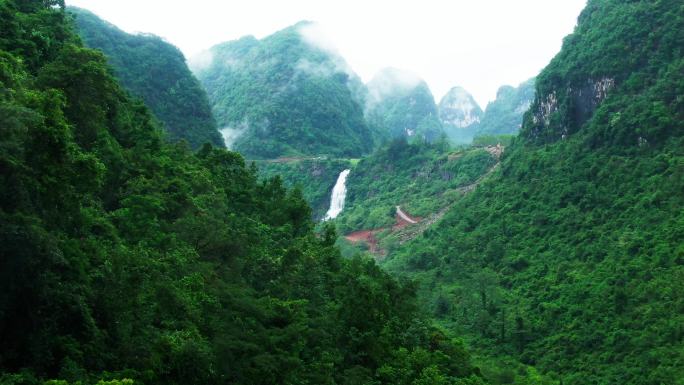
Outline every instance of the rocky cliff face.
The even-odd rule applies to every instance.
[[[439,117],[445,131],[451,140],[455,142],[469,142],[472,138],[476,126],[481,120],[483,115],[483,111],[471,95],[466,90],[461,87],[454,87],[443,97],[439,104]]]
[[[588,79],[577,87],[569,86],[564,90],[564,96],[570,103],[571,108],[564,120],[556,122],[557,126],[554,132],[547,132],[547,140],[552,141],[565,138],[579,129],[593,114],[598,106],[615,86],[615,79],[610,77],[604,77],[598,80]],[[552,117],[559,111],[558,91],[554,90],[537,99],[531,112],[531,124],[530,137],[538,139],[552,127]]]
[[[659,85],[655,80],[668,76],[681,77],[680,62],[683,23],[681,1],[672,0],[655,2],[615,2],[604,0],[590,2],[582,13],[575,33],[564,40],[563,49],[538,77],[535,100],[525,121],[524,136],[530,141],[536,143],[551,143],[568,137],[587,127],[591,137],[590,142],[596,145],[618,144],[632,146],[647,142],[663,142],[664,138],[673,133],[672,123],[656,118],[677,104],[677,98],[660,90],[669,87],[663,79]],[[591,25],[599,18],[605,18],[619,24],[620,28],[604,28],[599,32]],[[635,115],[649,123],[645,125],[631,121],[627,125],[624,115],[627,110],[640,111]],[[613,123],[609,124],[594,122],[599,111],[603,111],[600,119]],[[650,24],[653,30],[637,27]],[[664,100],[653,103],[647,98]]]

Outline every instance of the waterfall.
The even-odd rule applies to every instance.
[[[324,220],[328,220],[336,218],[343,210],[346,196],[346,180],[351,170],[347,169],[341,172],[334,187],[332,191],[330,208],[326,214]]]

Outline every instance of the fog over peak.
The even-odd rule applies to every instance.
[[[563,38],[571,32],[587,0],[521,0],[513,2],[505,0],[478,0],[451,2],[440,0],[426,0],[422,2],[402,2],[379,0],[371,2],[356,0],[338,1],[293,0],[285,2],[270,0],[238,0],[227,2],[196,0],[192,3],[163,0],[67,0],[68,4],[87,8],[126,31],[142,31],[154,33],[179,47],[187,57],[193,57],[217,43],[236,40],[248,34],[261,38],[305,20],[316,20],[312,23],[300,23],[304,39],[310,44],[326,51],[338,53],[366,83],[382,68],[392,66],[409,69],[420,74],[438,99],[457,83],[467,89],[482,106],[495,99],[498,87],[503,84],[516,84],[537,74],[560,49]],[[205,62],[200,54],[199,59],[193,58],[194,67]]]
[[[213,53],[209,50],[205,50],[191,57],[187,58],[187,62],[190,69],[195,73],[206,69],[212,64],[214,57]]]
[[[368,92],[368,104],[376,103],[391,95],[399,95],[408,93],[420,85],[425,83],[418,74],[408,70],[392,67],[388,67],[379,71],[375,75],[367,84]]]
[[[419,85],[423,80],[418,74],[410,70],[393,67],[387,67],[377,72],[369,84],[377,83],[392,84],[407,89],[413,88]]]
[[[333,39],[329,35],[321,23],[309,21],[305,21],[297,23],[297,31],[305,42],[312,46],[330,54],[338,56],[340,55],[339,51]]]

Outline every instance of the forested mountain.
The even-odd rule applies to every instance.
[[[216,146],[223,146],[223,141],[217,129],[206,94],[187,66],[183,54],[175,47],[156,36],[148,34],[129,34],[84,9],[69,7],[69,12],[75,15],[77,30],[86,46],[100,50],[104,53],[117,78],[126,90],[136,97],[141,98],[162,124],[170,139],[174,141],[184,139],[194,148],[198,148],[205,143],[210,143]]]
[[[421,79],[412,73],[394,68],[386,68],[377,73],[367,85],[368,93],[366,100],[366,117],[369,125],[385,139],[404,137],[413,137],[430,142],[437,140],[443,135],[443,131],[438,112],[433,96],[427,84]]]
[[[326,155],[353,157],[368,153],[373,147],[373,137],[365,123],[359,97],[362,85],[341,57],[320,41],[316,24],[302,22],[259,40],[250,36],[215,46],[194,60],[193,69],[207,90],[215,115],[230,148],[254,158],[274,158],[283,156]]]
[[[488,135],[514,135],[518,133],[522,125],[523,116],[530,106],[535,97],[535,79],[531,79],[519,85],[517,88],[510,86],[503,86],[498,89],[496,99],[488,104],[485,110],[480,122],[475,128],[475,136]]]
[[[448,338],[419,313],[411,284],[394,281],[371,261],[361,258],[343,259],[332,245],[336,237],[331,227],[315,236],[309,210],[298,190],[285,190],[277,178],[261,182],[239,154],[205,145],[195,154],[184,145],[167,145],[146,107],[130,99],[111,74],[101,52],[82,47],[61,1],[0,1],[0,237],[0,383],[5,384],[59,384],[131,385],[129,384],[483,384],[460,342]]]
[[[260,40],[250,37],[217,45],[193,61],[193,68],[209,91],[209,100],[176,48],[151,35],[128,35],[84,10],[65,11],[64,0],[0,0],[0,385],[324,384],[329,385],[586,385],[684,385],[684,5],[681,0],[588,0],[573,34],[565,39],[560,52],[534,81],[502,88],[483,114],[466,91],[455,87],[437,106],[426,82],[407,72],[388,68],[364,86],[311,23],[300,23]],[[345,209],[334,222],[318,223],[340,170],[350,168]],[[444,131],[454,140],[476,134],[475,148],[451,148]],[[257,161],[225,148],[211,115],[214,110],[228,146]],[[376,261],[347,242],[366,241]],[[500,146],[497,135],[520,133]]]
[[[534,98],[534,79],[530,79],[517,87],[503,86],[498,89],[496,99],[488,104],[484,113],[470,94],[461,87],[454,87],[441,100],[439,106],[439,116],[445,131],[452,142],[458,144],[471,143],[475,136],[485,136],[514,135],[518,133],[522,125],[523,115],[529,108]]]
[[[446,133],[450,140],[455,143],[470,143],[475,135],[475,131],[479,124],[483,116],[483,111],[474,99],[471,94],[461,87],[454,87],[442,98],[438,106],[439,112],[439,117]]]
[[[589,0],[573,34],[565,39],[562,50],[537,78],[536,96],[517,140],[507,149],[499,172],[454,206],[439,225],[389,259],[387,269],[421,279],[424,303],[446,326],[463,331],[483,355],[533,365],[556,384],[682,384],[684,372],[684,154],[684,5],[678,0],[647,1]],[[502,383],[518,382],[519,371],[504,368],[491,375]]]

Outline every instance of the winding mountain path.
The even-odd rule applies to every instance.
[[[402,211],[400,206],[396,206],[396,212],[399,217],[410,224],[416,224],[419,222],[418,221],[412,218]]]
[[[345,238],[353,243],[364,242],[368,244],[370,253],[374,255],[379,260],[385,257],[387,252],[379,246],[379,242],[375,235],[383,231],[391,229],[391,230],[399,240],[399,244],[403,244],[415,238],[424,232],[430,227],[443,218],[447,211],[456,203],[457,200],[447,205],[437,212],[432,214],[426,218],[413,218],[403,211],[399,205],[396,206],[396,224],[390,228],[382,228],[370,230],[363,230],[348,234]],[[454,189],[462,197],[468,194],[474,190],[483,182],[489,178],[500,166],[500,158],[504,150],[504,146],[498,145],[496,146],[488,146],[484,148],[487,151],[498,161],[487,170],[487,171],[471,184]]]
[[[410,228],[402,229],[398,232],[399,243],[403,244],[415,238],[427,230],[431,226],[443,218],[444,216],[456,202],[454,202],[444,207],[438,212],[431,215],[424,220],[419,221],[418,225]],[[493,173],[499,168],[500,164],[499,161],[484,174],[474,182],[472,184],[461,187],[455,190],[462,196],[465,196],[474,190]]]

